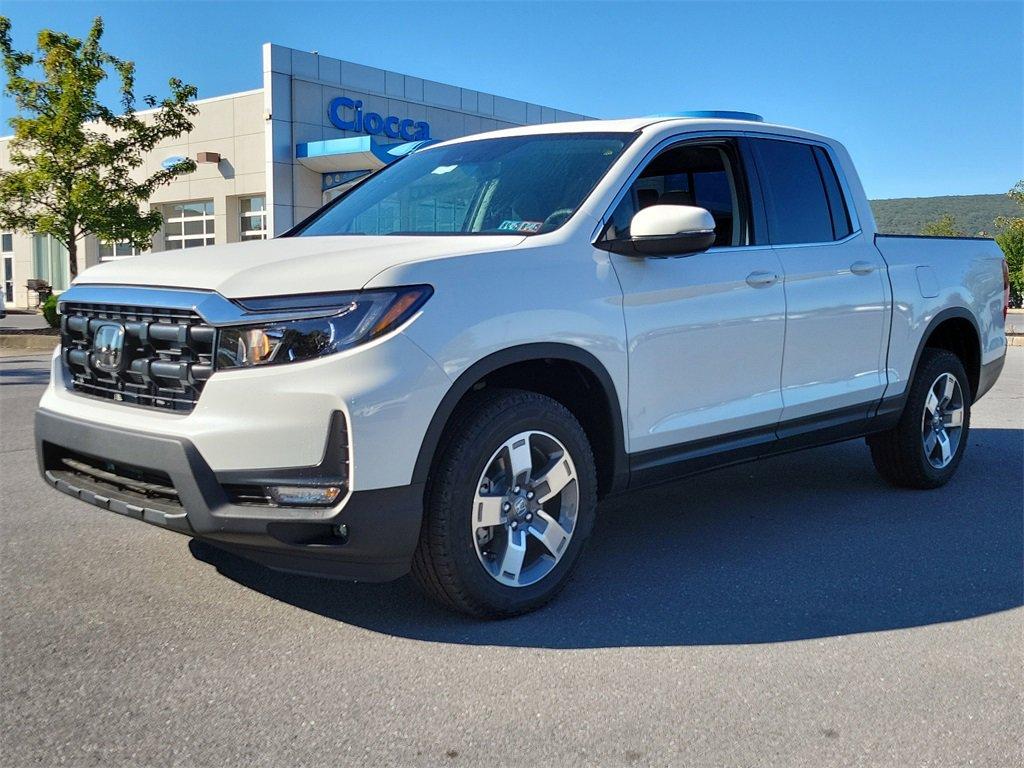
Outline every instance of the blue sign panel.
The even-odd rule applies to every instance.
[[[354,100],[347,97],[338,97],[329,102],[328,115],[331,124],[340,129],[373,135],[384,135],[390,138],[416,141],[430,139],[428,122],[400,118],[392,115],[386,117],[374,112],[363,112],[362,100]]]
[[[185,162],[187,158],[180,156],[170,156],[161,161],[161,167],[168,170],[174,166],[180,163]]]

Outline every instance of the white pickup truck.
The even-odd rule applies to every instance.
[[[61,298],[62,338],[35,421],[40,470],[50,485],[89,503],[201,539],[279,569],[359,580],[391,580],[409,572],[434,599],[475,616],[509,616],[544,604],[566,583],[592,530],[598,498],[728,464],[865,436],[875,465],[890,484],[933,489],[951,479],[968,444],[971,406],[992,387],[1003,365],[1008,284],[1002,253],[991,240],[877,236],[869,205],[846,149],[829,138],[756,120],[711,118],[652,118],[531,126],[450,141],[414,152],[362,182],[280,238],[138,257],[89,268]]]

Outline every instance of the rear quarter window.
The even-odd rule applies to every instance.
[[[832,221],[834,239],[839,240],[848,236],[853,232],[848,211],[839,181],[833,164],[826,151],[821,147],[815,146],[813,150],[818,164],[820,174],[824,183]]]

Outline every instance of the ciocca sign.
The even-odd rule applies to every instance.
[[[394,115],[384,116],[374,112],[364,112],[362,100],[354,100],[347,97],[338,97],[329,102],[328,115],[331,124],[340,129],[373,135],[384,135],[391,138],[413,141],[430,139],[430,128],[427,122],[400,118]]]

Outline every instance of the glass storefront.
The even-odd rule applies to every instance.
[[[3,258],[4,284],[5,303],[12,304],[14,300],[13,262],[13,255],[5,255]]]
[[[3,255],[3,286],[5,301],[8,305],[13,304],[14,298],[14,288],[13,265],[14,261],[13,246],[13,233],[2,233],[0,236],[0,249]]]
[[[166,251],[214,244],[215,223],[214,214],[214,205],[212,200],[199,200],[168,205],[164,207],[164,244]]]
[[[61,291],[67,289],[69,282],[69,255],[65,246],[50,235],[34,234],[32,238],[33,244],[33,257],[34,277],[46,280],[55,291]]]
[[[261,196],[239,198],[240,220],[240,237],[241,241],[252,240],[262,240],[267,238],[267,223],[265,197]]]
[[[138,255],[142,251],[126,241],[120,241],[115,243],[105,242],[100,242],[98,254],[101,262],[117,260]]]

